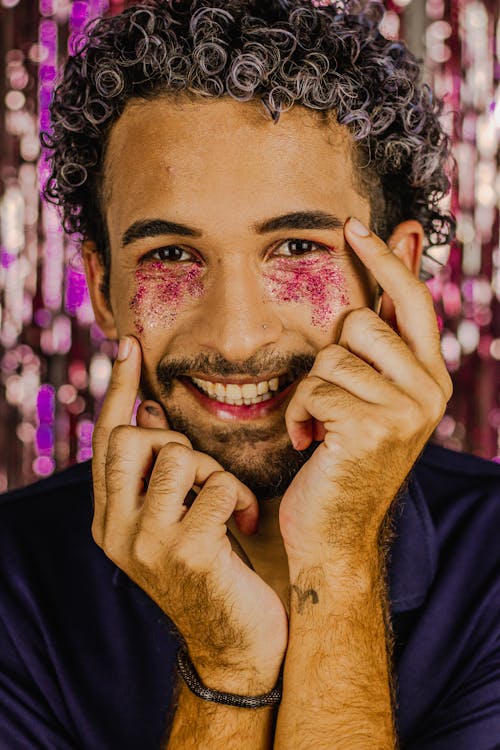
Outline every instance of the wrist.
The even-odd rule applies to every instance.
[[[379,545],[375,542],[372,544],[352,545],[341,547],[337,545],[317,547],[313,550],[288,552],[288,565],[291,583],[300,575],[305,574],[317,575],[323,572],[322,578],[326,577],[329,580],[359,579],[368,581],[379,574],[383,567],[384,556]]]
[[[224,692],[248,696],[265,694],[273,689],[279,681],[281,663],[274,668],[263,670],[251,667],[241,660],[230,662],[222,658],[217,661],[203,657],[198,657],[189,651],[190,659],[202,683],[209,689]]]
[[[269,690],[263,690],[252,683],[243,683],[240,678],[236,682],[236,689],[228,690],[227,687],[223,690],[208,685],[197,671],[190,658],[187,648],[183,644],[178,650],[176,659],[178,672],[190,690],[198,697],[205,701],[240,708],[255,709],[268,707],[280,703],[282,695],[282,680],[281,671],[275,685]],[[224,675],[223,680],[227,685],[230,680]],[[209,679],[214,679],[213,673]]]
[[[378,600],[382,594],[384,580],[379,565],[344,558],[339,561],[321,559],[314,562],[308,560],[306,564],[302,561],[290,566],[290,628],[294,629],[301,624],[306,626],[310,619],[328,618],[334,613],[340,614],[369,600]]]

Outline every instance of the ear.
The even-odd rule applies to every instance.
[[[417,220],[407,220],[397,225],[393,231],[387,243],[388,246],[393,252],[406,266],[416,277],[419,277],[421,265],[425,235],[422,225]],[[381,300],[380,317],[396,329],[396,317],[394,305],[388,294],[384,292]]]
[[[95,243],[85,240],[82,246],[82,254],[89,292],[96,322],[103,332],[106,337],[110,339],[118,339],[118,335],[112,310],[110,304],[102,290],[102,285],[105,274],[105,269],[103,265]]]

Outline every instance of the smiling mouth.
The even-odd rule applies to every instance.
[[[218,403],[233,406],[253,406],[271,400],[282,392],[294,381],[294,377],[289,373],[256,382],[236,383],[228,383],[206,380],[194,377],[186,378],[189,383],[205,396]]]

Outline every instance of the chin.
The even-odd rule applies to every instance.
[[[253,492],[259,501],[266,501],[282,496],[296,474],[313,453],[319,443],[313,443],[306,451],[297,451],[292,445],[284,428],[284,424],[273,429],[247,426],[236,426],[209,430],[189,424],[181,415],[169,410],[168,417],[171,428],[184,434],[189,438],[195,450],[209,455],[219,462],[225,470],[233,474]]]

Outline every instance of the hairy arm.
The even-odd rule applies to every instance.
[[[193,694],[182,681],[178,688],[178,700],[168,742],[165,746],[165,750],[185,750],[203,748],[210,748],[210,750],[229,750],[234,747],[240,750],[269,750],[272,746],[276,709],[272,706],[255,709],[240,708],[222,705],[202,700]],[[225,688],[226,692],[230,690],[229,686]],[[234,691],[240,693],[241,689]]]
[[[322,564],[302,568],[292,575],[289,644],[285,663],[283,699],[279,711],[274,747],[279,750],[293,747],[297,750],[313,747],[320,749],[334,747],[338,750],[393,750],[397,745],[393,719],[393,696],[391,666],[392,636],[388,615],[387,597],[382,567],[374,554],[374,559],[354,563]]]

